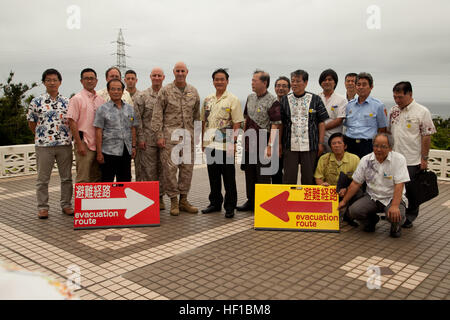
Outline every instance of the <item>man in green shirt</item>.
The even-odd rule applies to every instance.
[[[338,132],[331,135],[328,141],[328,144],[332,152],[327,153],[320,158],[317,165],[314,176],[317,185],[322,185],[326,186],[333,185],[337,185],[341,173],[344,173],[350,180],[360,161],[358,156],[354,154],[346,152],[346,145],[343,133]],[[347,188],[342,187],[338,192],[341,199],[345,195]],[[348,221],[350,225],[355,225],[355,222],[351,221],[344,215],[344,221]]]

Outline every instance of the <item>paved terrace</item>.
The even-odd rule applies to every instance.
[[[450,299],[450,269],[450,182],[439,181],[440,195],[424,205],[412,229],[404,229],[400,239],[389,238],[389,224],[381,219],[375,233],[369,234],[345,224],[340,233],[293,232],[281,231],[254,231],[252,213],[237,213],[234,219],[225,219],[223,214],[194,214],[182,213],[177,217],[170,216],[167,210],[161,211],[161,223],[160,227],[83,230],[73,231],[73,218],[61,214],[59,208],[59,177],[54,173],[50,186],[50,211],[48,220],[40,220],[36,218],[35,176],[0,179],[0,260],[51,276],[65,284],[68,266],[77,265],[81,272],[81,289],[74,292],[82,299],[351,299]],[[194,172],[190,201],[201,209],[207,205],[209,188],[206,167],[198,167]],[[382,285],[380,289],[367,289],[366,282],[368,275],[366,271],[369,265],[380,266]],[[242,204],[245,199],[244,173],[237,168],[238,204]],[[106,241],[106,236],[122,236],[112,238],[119,241]],[[164,203],[169,206],[167,196]]]

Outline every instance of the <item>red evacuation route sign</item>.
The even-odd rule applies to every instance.
[[[74,229],[108,228],[115,227],[160,226],[159,203],[159,181],[152,181],[150,182],[98,183],[83,183],[75,184],[75,200]]]

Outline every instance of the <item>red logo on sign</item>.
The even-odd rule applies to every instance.
[[[289,191],[285,191],[280,194],[267,201],[260,205],[260,207],[266,210],[283,221],[286,222],[290,221],[289,217],[288,212],[298,212],[321,213],[332,213],[332,202],[298,201],[288,201],[289,195]]]
[[[91,183],[75,184],[75,202],[74,229],[97,228],[120,227],[153,226],[160,224],[159,209],[159,181],[152,181],[150,182],[103,183]]]

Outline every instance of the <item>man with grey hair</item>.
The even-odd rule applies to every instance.
[[[368,73],[362,72],[357,75],[356,82],[356,90],[358,95],[357,99],[353,99],[347,104],[344,124],[347,129],[345,133],[348,147],[348,152],[358,155],[360,158],[372,152],[372,137],[378,132],[386,132],[387,122],[387,112],[385,106],[381,101],[370,96],[373,86],[373,77]]]
[[[281,147],[281,142],[278,138],[278,145],[274,144],[275,137],[272,134],[272,129],[279,130],[281,127],[280,103],[275,96],[268,92],[268,88],[270,83],[270,76],[267,72],[260,70],[256,70],[253,75],[252,82],[252,87],[253,93],[248,96],[244,112],[245,123],[244,128],[244,133],[253,131],[256,135],[257,139],[257,143],[250,143],[248,135],[244,134],[243,138],[244,142],[243,159],[243,164],[240,166],[245,170],[247,202],[243,205],[236,208],[239,211],[254,211],[255,197],[255,184],[271,184],[271,175],[264,175],[262,168],[270,166],[263,163],[260,155],[264,153],[266,157],[278,161],[278,153]],[[260,149],[260,130],[261,132],[266,129],[267,135],[261,143],[265,145],[265,151]],[[256,163],[251,163],[251,154],[257,154]]]
[[[106,83],[110,82],[109,81],[114,79],[121,80],[121,72],[119,68],[115,67],[111,67],[106,70],[105,75]],[[122,97],[122,100],[126,103],[132,106],[134,106],[134,104],[132,98],[130,94],[127,90],[124,90]],[[107,102],[111,100],[110,96],[106,87],[103,89],[98,91],[97,94],[101,97]]]
[[[364,226],[364,231],[369,232],[374,232],[379,219],[377,212],[384,212],[388,221],[391,223],[390,236],[396,238],[401,237],[401,226],[406,221],[405,213],[407,201],[405,194],[404,184],[410,180],[404,155],[391,150],[395,144],[392,135],[385,133],[377,133],[373,140],[373,152],[363,157],[352,177],[353,181],[343,199],[339,204],[338,209],[344,208],[348,201],[353,197],[364,182],[368,183],[364,196],[353,203],[349,208],[349,216],[354,219],[359,220]]]

